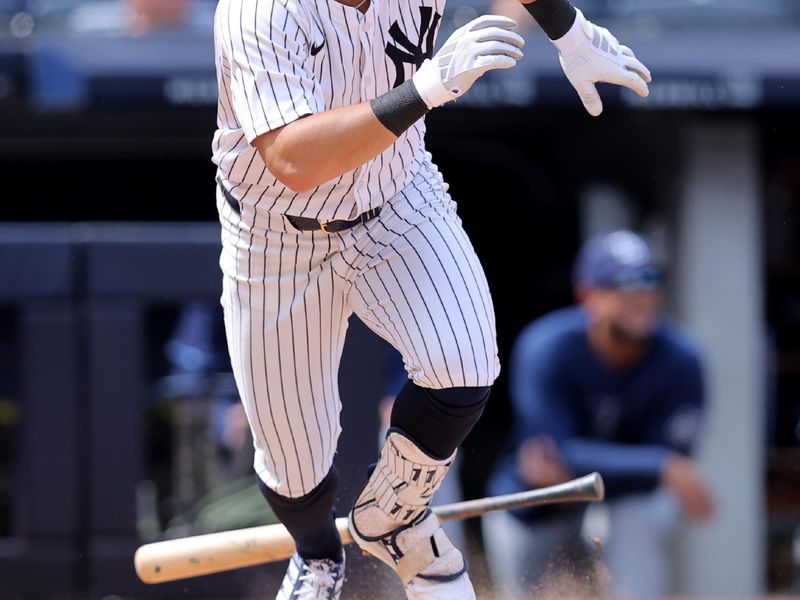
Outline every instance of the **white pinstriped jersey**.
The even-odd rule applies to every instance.
[[[445,0],[374,0],[365,14],[332,0],[219,0],[215,30],[219,87],[219,128],[214,141],[214,157],[223,184],[239,204],[216,191],[222,232],[223,305],[231,364],[254,439],[254,469],[268,487],[284,497],[299,498],[316,488],[330,470],[341,429],[338,372],[349,317],[353,314],[402,353],[408,376],[416,385],[433,389],[490,386],[499,372],[493,309],[487,281],[439,172],[424,147],[424,122],[418,121],[386,151],[355,170],[304,194],[292,193],[271,174],[250,143],[258,136],[305,115],[371,99],[404,82],[433,50]],[[381,205],[379,216],[337,234],[297,230],[285,215],[314,217],[324,221],[347,218]]]
[[[214,24],[219,91],[218,126],[213,145],[213,157],[224,185],[240,200],[249,201],[270,212],[318,218],[322,221],[351,218],[382,204],[405,188],[429,157],[424,148],[425,123],[421,119],[381,154],[354,170],[305,193],[294,193],[280,183],[270,172],[251,143],[257,137],[306,115],[370,100],[386,92],[409,78],[427,56],[431,55],[446,0],[372,0],[366,14],[333,0],[220,0]]]

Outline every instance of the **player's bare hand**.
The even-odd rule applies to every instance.
[[[713,516],[715,509],[715,503],[711,492],[703,480],[701,475],[692,461],[679,454],[671,454],[664,464],[661,479],[662,484],[673,492],[678,499],[685,513],[690,519],[698,521],[706,521]]]
[[[569,32],[553,42],[558,50],[561,65],[568,79],[578,93],[587,111],[593,116],[601,115],[604,106],[596,87],[596,83],[609,83],[629,88],[642,97],[650,95],[648,85],[652,80],[650,72],[644,64],[637,59],[631,49],[623,45],[606,29],[593,24],[584,17],[580,10],[577,10],[576,20]]]
[[[517,454],[518,472],[523,482],[533,488],[545,487],[565,482],[572,478],[572,474],[564,462],[555,442],[548,436],[537,436],[527,440],[521,444]]]
[[[425,60],[413,77],[414,84],[421,97],[429,108],[439,106],[464,94],[480,76],[490,70],[512,68],[523,55],[521,49],[525,42],[521,36],[510,30],[518,26],[515,21],[507,17],[492,15],[485,15],[470,22],[455,31],[436,54],[430,59]]]

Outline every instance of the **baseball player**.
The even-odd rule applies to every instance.
[[[669,545],[681,512],[698,523],[709,519],[714,513],[714,497],[691,456],[699,440],[705,411],[704,380],[701,355],[694,341],[662,314],[663,292],[653,256],[644,238],[630,231],[621,230],[594,237],[584,245],[576,261],[574,283],[578,305],[554,311],[535,320],[520,333],[512,353],[510,379],[513,431],[488,486],[493,495],[556,484],[598,470],[605,480],[610,537],[603,553],[611,575],[614,597],[655,598],[669,595]],[[531,509],[488,515],[484,518],[484,538],[499,593],[505,598],[528,598],[563,567],[583,575],[595,555],[580,538],[585,506]]]
[[[219,186],[217,201],[222,227],[223,303],[229,350],[237,383],[253,433],[257,478],[267,501],[296,541],[297,550],[278,594],[278,599],[339,599],[344,575],[344,553],[331,516],[338,478],[332,464],[340,429],[337,373],[349,315],[354,313],[402,354],[409,380],[397,396],[386,442],[372,474],[350,515],[351,529],[360,547],[397,570],[409,598],[469,600],[474,594],[461,553],[448,540],[427,507],[453,461],[456,449],[479,418],[499,369],[492,302],[482,268],[464,232],[446,184],[424,145],[424,114],[464,94],[487,70],[512,68],[522,56],[523,41],[509,18],[485,15],[459,28],[435,54],[433,47],[446,0],[220,0],[216,13],[215,38],[219,91],[218,127],[213,146]],[[603,110],[594,82],[614,82],[647,96],[648,70],[606,30],[592,25],[566,0],[538,0],[527,7],[557,47],[565,71],[591,115]]]

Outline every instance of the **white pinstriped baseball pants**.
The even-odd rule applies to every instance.
[[[331,467],[340,430],[339,415],[338,370],[349,316],[353,313],[402,353],[409,377],[421,387],[436,388],[490,386],[499,372],[493,308],[486,278],[438,172],[424,166],[410,186],[385,204],[379,217],[340,234],[296,231],[282,215],[267,213],[245,203],[239,217],[218,193],[223,243],[221,262],[224,278],[222,301],[232,368],[254,437],[256,474],[279,495],[294,498],[307,494],[322,481]]]

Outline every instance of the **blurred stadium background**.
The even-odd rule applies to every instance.
[[[53,0],[0,0],[0,432],[0,599],[73,598],[270,598],[283,568],[259,568],[157,587],[145,587],[134,579],[131,554],[142,541],[269,521],[248,474],[235,414],[235,390],[213,346],[181,351],[180,323],[192,307],[213,306],[219,293],[218,248],[210,142],[216,120],[211,23],[215,1],[189,0],[182,24],[154,32],[132,19],[126,7],[113,1]],[[634,48],[656,77],[649,100],[605,89],[607,113],[596,121],[585,115],[542,34],[528,22],[526,58],[514,72],[485,76],[463,100],[429,115],[429,146],[449,182],[468,231],[484,263],[496,301],[501,359],[506,359],[515,335],[528,320],[571,301],[570,264],[580,241],[594,232],[628,225],[647,233],[667,268],[668,309],[696,335],[707,354],[712,416],[699,458],[722,507],[712,526],[684,530],[674,551],[675,595],[733,597],[800,594],[800,134],[800,1],[790,0],[582,0],[576,4]],[[362,457],[377,452],[378,403],[385,377],[379,341],[353,321],[341,373],[345,432],[337,460],[344,475],[341,505],[350,504],[364,475]],[[466,496],[479,497],[508,420],[505,374],[483,421],[467,442],[460,476]],[[450,0],[441,36],[475,16],[493,10],[514,12],[513,0]],[[378,567],[355,557],[347,597],[373,598]],[[479,528],[467,531],[474,569],[490,597],[491,576],[482,565]],[[181,1],[160,0],[162,19]]]

